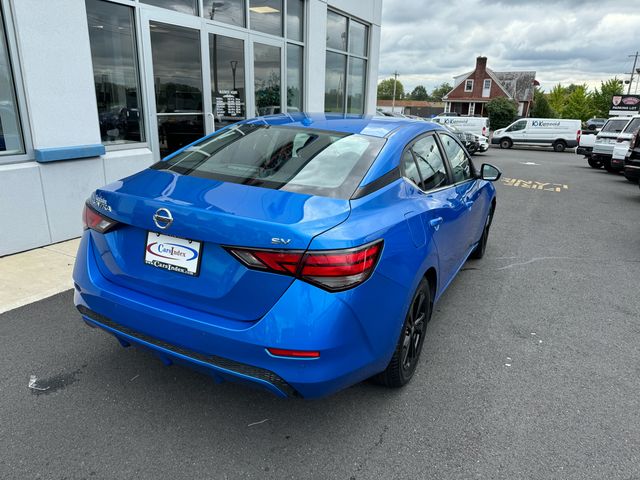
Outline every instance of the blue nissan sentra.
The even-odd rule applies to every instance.
[[[433,306],[468,258],[483,257],[496,204],[494,181],[501,175],[498,169],[486,163],[477,171],[463,146],[445,129],[433,123],[399,118],[298,113],[257,118],[229,126],[188,146],[143,171],[93,192],[82,213],[85,227],[74,271],[75,303],[85,322],[113,334],[123,346],[135,345],[150,349],[167,364],[180,363],[207,373],[219,380],[232,380],[260,386],[280,396],[322,397],[369,378],[389,387],[400,387],[410,381],[416,369]]]

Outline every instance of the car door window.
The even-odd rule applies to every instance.
[[[430,135],[418,140],[411,149],[414,153],[420,174],[422,178],[422,182],[419,186],[425,191],[434,189],[447,184],[448,179],[445,164],[441,153],[434,136]]]
[[[524,130],[526,126],[526,120],[520,120],[509,127],[506,131],[510,132]]]
[[[464,149],[451,136],[441,134],[440,137],[444,147],[451,168],[453,181],[455,183],[461,182],[473,178],[473,167]]]
[[[402,160],[402,167],[404,174],[404,176],[411,180],[415,185],[420,186],[421,180],[413,155],[410,150],[406,150],[403,155]]]

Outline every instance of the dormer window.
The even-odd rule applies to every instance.
[[[473,91],[473,87],[474,81],[471,79],[467,79],[465,82],[465,86],[464,91],[467,92],[471,92]]]

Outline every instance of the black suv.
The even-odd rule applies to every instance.
[[[640,132],[636,132],[630,141],[629,149],[624,161],[624,174],[627,179],[633,182],[638,182],[640,179]]]

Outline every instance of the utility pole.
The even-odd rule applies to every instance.
[[[393,75],[394,75],[393,93],[392,106],[392,113],[395,113],[395,104],[396,92],[396,88],[397,78],[399,74],[396,70]],[[635,69],[635,65],[634,63],[634,67]]]
[[[634,57],[634,61],[633,66],[631,70],[630,77],[629,85],[627,94],[629,95],[631,91],[631,88],[633,83],[634,75],[636,71],[636,67],[638,59],[638,57],[640,54],[637,50],[635,54],[636,55],[630,55],[628,56],[629,58]]]

